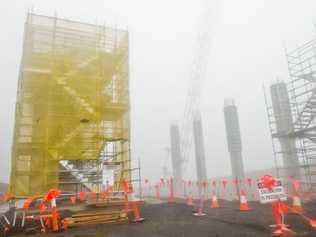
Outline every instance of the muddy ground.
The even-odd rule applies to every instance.
[[[222,207],[218,209],[209,209],[209,202],[205,208],[206,216],[200,217],[196,217],[192,215],[194,208],[186,206],[184,203],[176,203],[170,204],[166,203],[154,204],[144,204],[141,209],[142,215],[146,220],[142,223],[138,223],[114,225],[107,225],[87,226],[80,228],[73,228],[61,233],[53,233],[44,235],[48,237],[137,237],[262,237],[271,236],[271,230],[269,225],[273,223],[271,208],[269,205],[263,205],[256,202],[250,202],[249,204],[252,210],[248,212],[240,212],[238,209],[238,202],[219,201]],[[291,225],[292,230],[296,231],[298,236],[316,236],[316,234],[302,218],[294,214],[290,214],[286,216],[285,222]],[[307,215],[316,217],[316,202],[304,205]]]

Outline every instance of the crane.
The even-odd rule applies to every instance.
[[[205,84],[207,76],[207,71],[211,48],[215,25],[216,16],[217,0],[206,0],[205,3],[204,13],[201,17],[200,28],[198,32],[197,39],[197,48],[196,48],[189,80],[189,88],[187,93],[184,111],[182,120],[180,120],[180,141],[182,164],[182,168],[184,172],[186,169],[186,165],[188,162],[192,151],[193,141],[193,134],[192,129],[193,119],[198,116],[200,116],[200,105],[202,89]]]

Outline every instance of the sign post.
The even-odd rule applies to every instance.
[[[257,186],[259,194],[260,203],[264,204],[268,203],[272,203],[278,201],[286,201],[287,199],[287,197],[284,191],[281,180],[275,179],[273,185],[272,183],[271,187],[267,186],[263,179],[260,179],[257,184]]]
[[[275,225],[271,225],[272,229],[274,227],[273,236],[283,236],[283,234],[295,233],[289,229],[287,225],[284,224],[284,213],[287,212],[288,206],[283,201],[287,200],[281,180],[275,178],[269,175],[265,175],[258,180],[257,186],[259,194],[260,203],[264,204],[271,203],[272,210],[273,216],[275,220]]]

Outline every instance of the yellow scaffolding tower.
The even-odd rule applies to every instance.
[[[16,105],[10,188],[11,193],[17,197],[24,197],[36,195],[41,195],[51,188],[60,186],[60,170],[69,171],[78,183],[84,183],[86,189],[99,189],[102,184],[102,173],[103,161],[114,162],[120,166],[114,177],[117,185],[123,179],[130,180],[130,134],[129,99],[128,32],[103,26],[88,24],[57,18],[37,15],[32,13],[28,13],[25,25],[23,55],[21,62]],[[101,181],[95,182],[83,178],[85,168],[91,171],[91,164],[94,164]],[[77,162],[81,162],[75,173],[71,170],[76,166]]]

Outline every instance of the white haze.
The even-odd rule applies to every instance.
[[[35,13],[58,16],[84,22],[114,25],[130,30],[130,66],[132,121],[132,151],[133,159],[141,158],[143,177],[156,179],[162,176],[162,168],[167,156],[165,148],[169,146],[169,125],[172,120],[181,120],[196,43],[196,37],[199,27],[200,15],[204,6],[204,0],[49,0],[2,0],[0,4],[1,13],[0,18],[0,67],[1,71],[0,102],[1,109],[0,116],[0,181],[8,181],[10,166],[10,154],[14,122],[14,112],[19,66],[22,48],[23,26],[27,10],[33,8]],[[267,85],[277,77],[285,80],[288,75],[284,51],[284,44],[289,50],[315,37],[313,25],[315,21],[316,1],[310,0],[220,0],[219,4],[207,81],[204,87],[202,109],[208,176],[227,175],[231,172],[226,142],[223,115],[223,100],[228,97],[234,97],[238,106],[242,136],[244,161],[246,170],[262,169],[273,166],[272,150],[262,88],[263,82]],[[186,176],[195,178],[195,166],[191,157]],[[170,166],[170,160],[166,161]]]

